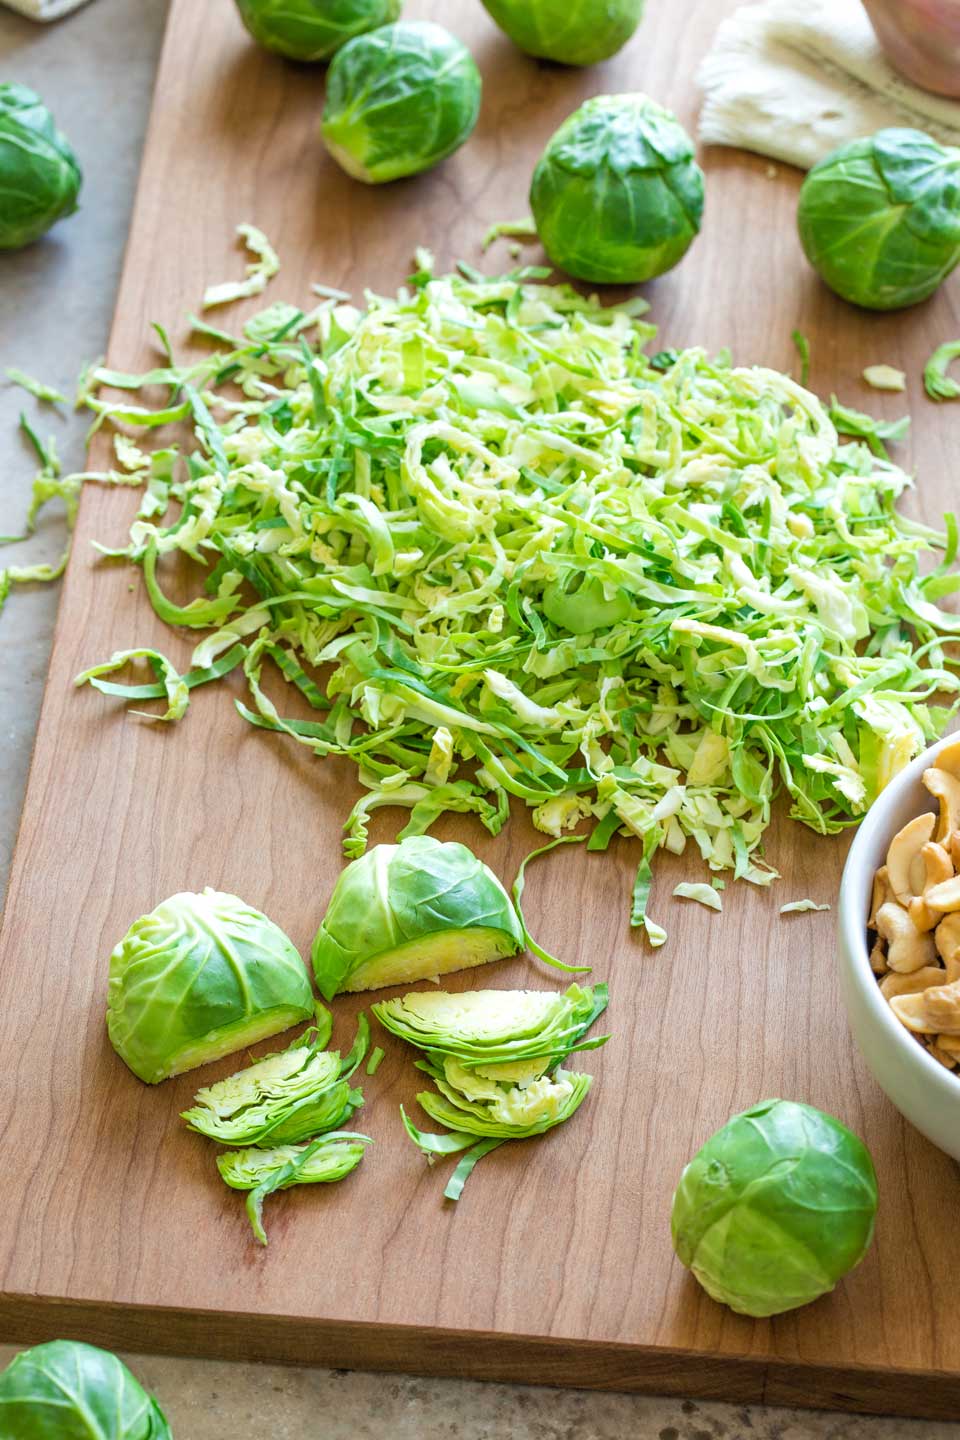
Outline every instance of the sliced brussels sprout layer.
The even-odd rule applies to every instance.
[[[4,1440],[171,1440],[171,1431],[162,1411],[118,1357],[97,1347],[69,1340],[57,1340],[22,1351],[0,1375],[0,1437]]]
[[[323,921],[314,940],[312,959],[318,987],[327,1000],[341,991],[360,991],[423,979],[482,964],[517,952],[523,945],[523,930],[513,904],[497,877],[464,845],[413,835],[395,845],[379,845],[348,865],[339,877]]]
[[[711,1137],[685,1169],[674,1196],[671,1225],[675,1251],[711,1297],[744,1314],[763,1318],[807,1304],[834,1288],[838,1280],[861,1261],[872,1240],[877,1202],[877,1183],[871,1156],[863,1142],[837,1120],[807,1105],[771,1099],[734,1117]]]
[[[181,1114],[189,1128],[225,1145],[292,1144],[342,1126],[363,1102],[362,1092],[350,1088],[348,1077],[361,1064],[369,1044],[369,1027],[364,1015],[359,1018],[357,1042],[343,1061],[338,1051],[326,1051],[313,1037],[326,1031],[309,1030],[284,1051],[266,1057],[239,1072],[196,1092],[194,1106]]]
[[[178,893],[135,922],[111,954],[107,1014],[108,1033],[115,1049],[131,1070],[147,1083],[156,1083],[275,1035],[311,1017],[314,1003],[309,980],[300,955],[285,934],[269,919],[234,896],[207,888],[200,894]]]
[[[342,1179],[358,1166],[363,1157],[366,1146],[373,1143],[371,1137],[354,1132],[333,1132],[303,1146],[287,1145],[268,1150],[252,1149],[228,1152],[218,1157],[217,1164],[223,1181],[233,1189],[248,1191],[247,1210],[255,1237],[263,1245],[268,1244],[262,1221],[262,1209],[265,1198],[275,1191],[302,1184],[333,1183]]]
[[[372,1007],[385,1027],[427,1052],[427,1058],[416,1063],[433,1080],[439,1093],[422,1092],[416,1097],[426,1114],[451,1132],[445,1136],[422,1133],[400,1108],[409,1135],[429,1159],[466,1150],[444,1193],[455,1201],[479,1158],[504,1141],[531,1138],[569,1119],[587,1096],[593,1077],[558,1069],[560,1061],[575,1048],[590,1048],[605,1044],[606,1036],[584,1041],[584,1032],[607,1005],[607,986],[581,988],[575,984],[564,994],[522,991],[413,994]]]

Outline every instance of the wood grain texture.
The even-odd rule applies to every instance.
[[[157,645],[181,663],[192,644],[155,620],[134,570],[97,562],[90,540],[122,543],[135,499],[89,488],[67,577],[2,934],[0,973],[0,1136],[0,1332],[18,1340],[70,1333],[114,1346],[843,1406],[954,1418],[960,1411],[960,1327],[956,1323],[960,1187],[956,1167],[899,1119],[853,1053],[838,994],[831,913],[778,918],[780,903],[806,894],[834,902],[845,848],[778,818],[767,851],[786,878],[770,894],[728,885],[723,917],[667,898],[691,859],[659,867],[652,909],[672,936],[664,951],[646,950],[625,923],[636,850],[619,841],[605,857],[558,851],[529,876],[530,917],[544,942],[591,963],[611,985],[611,1045],[588,1058],[598,1086],[575,1120],[544,1140],[500,1149],[483,1162],[458,1207],[443,1206],[441,1173],[429,1171],[402,1135],[396,1108],[417,1090],[410,1052],[390,1038],[361,1119],[378,1144],[343,1185],[295,1192],[268,1201],[269,1251],[253,1246],[240,1199],[219,1183],[211,1146],[178,1123],[197,1077],[142,1087],[110,1050],[103,1023],[108,954],[131,920],[173,891],[214,884],[263,907],[306,952],[341,863],[339,829],[356,789],[351,769],[249,728],[232,709],[229,684],[197,692],[185,722],[169,730],[136,721],[114,701],[70,687],[78,670],[130,644]],[[276,298],[305,299],[310,281],[394,290],[417,243],[430,243],[442,264],[479,259],[478,240],[491,221],[524,214],[529,172],[543,142],[573,106],[592,94],[642,87],[695,123],[694,69],[728,3],[654,4],[633,43],[612,62],[583,74],[540,65],[516,53],[475,3],[410,3],[407,13],[445,20],[473,47],[485,79],[484,111],[471,144],[429,176],[375,191],[352,183],[327,160],[316,138],[323,72],[285,65],[249,44],[228,0],[175,0],[109,358],[120,369],[150,364],[149,321],[178,333],[207,281],[241,273],[232,228],[250,219],[272,235],[286,261]],[[960,409],[923,401],[919,369],[935,343],[960,333],[959,285],[902,317],[858,314],[826,294],[802,261],[793,221],[798,175],[744,154],[709,154],[706,228],[681,268],[646,288],[664,345],[732,345],[737,359],[790,368],[794,327],[810,336],[815,388],[896,415],[905,398],[872,394],[857,377],[871,361],[899,365],[910,374],[917,513],[934,520],[952,495]],[[712,1304],[671,1255],[669,1201],[683,1163],[730,1113],[773,1094],[804,1100],[837,1114],[870,1143],[883,1191],[876,1245],[833,1296],[777,1320],[753,1323]],[[465,839],[508,877],[533,836],[521,813],[496,842],[469,822],[447,821],[438,833]],[[557,977],[518,959],[457,982],[553,986]],[[335,1039],[349,1038],[357,1004],[337,1001]],[[374,838],[390,837],[395,817],[379,814]]]

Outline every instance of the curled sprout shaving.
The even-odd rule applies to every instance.
[[[241,299],[255,296],[263,292],[269,280],[279,272],[280,263],[277,255],[264,233],[253,225],[245,223],[237,226],[237,234],[254,259],[246,267],[246,279],[238,282],[226,282],[208,287],[203,296],[203,308],[208,309]]]
[[[951,712],[928,701],[959,686],[946,646],[960,631],[960,621],[938,603],[957,587],[955,521],[941,533],[899,515],[895,503],[910,482],[882,446],[902,430],[822,402],[784,374],[692,350],[643,354],[655,330],[638,319],[634,302],[606,307],[530,270],[491,280],[471,270],[438,277],[423,250],[410,286],[393,298],[368,295],[362,309],[327,296],[303,329],[293,309],[273,332],[236,340],[208,328],[215,348],[199,363],[162,368],[172,394],[160,412],[90,393],[97,420],[143,429],[185,418],[196,442],[185,466],[161,450],[145,471],[146,495],[125,553],[144,566],[151,603],[171,623],[209,631],[193,656],[197,668],[240,645],[251,700],[237,706],[248,722],[320,754],[350,757],[367,792],[346,821],[348,854],[364,850],[369,813],[383,805],[410,811],[404,834],[424,833],[444,811],[473,814],[495,835],[518,798],[547,837],[590,827],[589,849],[604,850],[618,833],[638,838],[642,851],[631,915],[656,943],[666,937],[645,915],[655,852],[694,846],[709,867],[765,886],[777,873],[759,853],[776,793],[786,791],[792,816],[821,834],[855,823],[889,779],[943,728]],[[177,607],[162,592],[164,558],[176,551],[209,567],[204,595]],[[262,690],[263,666],[276,666],[314,712],[308,721],[281,713]],[[943,563],[922,574],[920,558],[939,549]],[[867,442],[841,445],[838,428]]]
[[[941,344],[930,357],[923,371],[924,387],[929,398],[936,401],[952,400],[960,396],[960,384],[947,374],[948,365],[960,355],[960,340]]]

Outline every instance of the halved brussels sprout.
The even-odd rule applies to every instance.
[[[771,1099],[730,1119],[703,1147],[684,1170],[674,1197],[671,1224],[675,1252],[711,1297],[746,1315],[763,1318],[807,1304],[833,1289],[838,1280],[861,1261],[872,1240],[877,1202],[877,1182],[870,1154],[863,1142],[836,1119],[807,1105]]]
[[[464,1066],[495,1079],[522,1079],[528,1072],[517,1067],[542,1058],[545,1063],[534,1075],[578,1049],[598,1048],[608,1037],[583,1041],[584,1034],[608,1004],[608,987],[604,984],[582,987],[573,983],[566,992],[490,990],[452,994],[440,991],[414,992],[398,998],[373,1004],[372,1011],[384,1027],[417,1048],[456,1059]]]
[[[35,241],[60,219],[75,212],[82,181],[82,172],[68,141],[56,128],[53,117],[38,95],[22,84],[0,83],[0,250],[21,248]]]
[[[373,185],[412,175],[432,167],[461,146],[472,132],[478,118],[482,88],[480,75],[469,49],[440,25],[425,21],[390,24],[354,39],[337,52],[330,66],[321,130],[326,149],[348,174]]]
[[[242,21],[255,40],[267,49],[291,59],[308,62],[327,60],[343,45],[354,37],[397,19],[401,10],[401,0],[236,0]]]
[[[682,258],[699,231],[704,203],[704,177],[694,158],[692,142],[674,115],[642,94],[596,96],[570,115],[549,142],[533,174],[530,202],[538,233],[551,262],[572,276],[599,283],[629,284],[647,280],[668,270]]]
[[[181,1114],[189,1128],[222,1144],[240,1146],[294,1144],[343,1125],[363,1103],[362,1091],[350,1088],[349,1077],[364,1059],[369,1041],[369,1025],[361,1013],[356,1044],[342,1061],[339,1052],[324,1049],[330,1030],[311,1027],[283,1052],[272,1054],[241,1071],[197,1092],[193,1106]]]
[[[351,863],[341,873],[313,945],[312,958],[318,987],[327,1001],[341,991],[355,992],[430,978],[514,954],[524,946],[522,928],[511,900],[497,878],[465,845],[412,835],[397,845],[378,845]]]
[[[312,1017],[313,999],[309,979],[300,956],[290,940],[271,920],[236,897],[207,888],[201,894],[177,893],[133,924],[111,954],[107,1014],[108,1033],[115,1049],[136,1076],[151,1084],[217,1059],[276,1034]]]
[[[21,1352],[0,1375],[0,1436],[5,1440],[171,1440],[171,1431],[161,1409],[117,1356],[97,1347],[75,1341],[57,1340]]]
[[[520,49],[536,57],[574,66],[587,66],[612,56],[631,38],[643,15],[644,0],[483,0],[484,6],[496,23]]]
[[[289,1145],[268,1150],[250,1149],[228,1152],[218,1157],[217,1164],[222,1178],[229,1187],[249,1192],[246,1208],[255,1237],[263,1245],[268,1244],[262,1221],[262,1209],[265,1198],[276,1191],[302,1184],[338,1182],[354,1170],[363,1158],[365,1147],[373,1142],[369,1136],[350,1132],[332,1132],[302,1146]]]

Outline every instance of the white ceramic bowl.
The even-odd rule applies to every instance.
[[[930,747],[892,781],[869,810],[852,843],[843,874],[838,907],[838,934],[841,988],[852,1034],[873,1076],[896,1107],[926,1137],[948,1154],[960,1161],[960,1077],[937,1062],[900,1024],[882,995],[869,963],[866,929],[874,872],[883,864],[890,839],[908,820],[925,810],[935,810],[938,806],[920,782],[923,771],[934,763],[938,752],[954,735]]]

